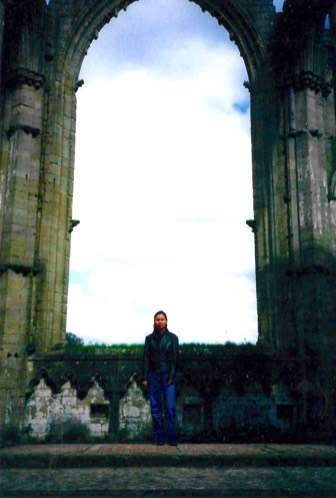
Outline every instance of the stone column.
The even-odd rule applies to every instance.
[[[288,118],[286,137],[287,148],[288,208],[290,228],[290,245],[291,269],[288,277],[292,280],[292,292],[295,297],[296,327],[299,335],[298,339],[301,346],[317,353],[324,349],[328,334],[327,306],[329,281],[332,273],[334,254],[330,243],[332,239],[329,219],[328,180],[330,136],[334,132],[325,119],[333,102],[333,96],[321,78],[310,73],[306,73],[291,79],[288,86],[288,104],[290,111]]]
[[[2,66],[2,50],[3,40],[4,22],[4,9],[5,11],[4,5],[2,1],[0,1],[0,69]],[[1,71],[0,72],[0,89],[2,84]],[[0,110],[1,108],[2,107],[0,103]]]
[[[259,341],[259,342],[273,349],[278,349],[278,315],[277,311],[279,300],[276,275],[280,258],[280,248],[277,242],[280,238],[278,223],[281,217],[279,213],[281,203],[278,202],[280,188],[278,184],[280,180],[276,175],[277,171],[274,157],[274,137],[277,131],[277,111],[275,101],[272,101],[273,89],[266,71],[260,75],[259,81],[253,82],[250,89],[251,93],[251,124],[254,212],[254,220],[248,221],[255,235],[256,276]]]
[[[39,332],[39,351],[45,351],[56,345],[65,343],[66,319],[70,246],[71,221],[73,186],[75,137],[75,127],[76,105],[75,88],[63,86],[57,81],[50,81],[50,88],[46,116],[47,122],[44,163],[40,187],[41,205],[41,216],[39,226],[39,237],[38,246],[39,264],[43,271],[38,294],[37,321],[37,328]]]
[[[4,342],[14,348],[23,347],[27,341],[27,335],[33,333],[33,318],[31,305],[34,299],[32,294],[33,282],[40,270],[35,261],[35,250],[38,210],[41,142],[43,87],[43,77],[30,71],[20,69],[12,73],[7,83],[10,87],[7,92],[4,125],[4,132],[6,143],[2,157],[2,178],[4,197],[2,201],[2,227],[0,273],[0,283],[2,290],[0,294],[0,322],[3,333],[7,338]]]
[[[0,410],[6,406],[7,412],[0,414],[2,420],[14,420],[19,422],[22,418],[24,397],[25,366],[27,346],[34,341],[34,313],[36,294],[36,282],[41,270],[35,262],[36,236],[38,213],[39,183],[41,144],[43,85],[44,77],[27,69],[20,68],[12,72],[6,79],[6,96],[3,117],[3,139],[2,143],[0,189],[1,194],[0,207],[2,215],[0,222],[0,339],[2,367],[0,402]]]
[[[294,327],[296,332],[296,344],[299,360],[302,381],[310,382],[319,394],[320,405],[320,416],[324,421],[329,419],[331,412],[331,355],[335,350],[334,325],[336,321],[335,304],[336,295],[335,226],[335,210],[331,185],[332,172],[335,168],[333,154],[335,138],[334,92],[327,80],[311,72],[307,71],[287,79],[284,92],[286,96],[284,100],[287,185],[288,222],[289,230],[289,253],[288,276],[290,292],[289,297],[291,304]]]

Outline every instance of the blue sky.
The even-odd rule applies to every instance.
[[[142,0],[133,4],[100,32],[99,39],[92,43],[80,73],[86,84],[78,91],[78,114],[73,219],[80,219],[80,225],[73,231],[67,329],[90,342],[121,343],[141,343],[152,328],[153,315],[159,308],[167,311],[169,328],[178,334],[181,342],[256,342],[257,336],[253,235],[245,222],[253,217],[252,194],[249,95],[243,84],[247,77],[244,64],[235,45],[229,41],[227,32],[195,4],[185,0]]]

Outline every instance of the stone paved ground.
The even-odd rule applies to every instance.
[[[184,467],[180,468],[156,468],[120,468],[116,469],[102,468],[76,470],[74,469],[5,470],[1,478],[2,498],[14,496],[26,497],[31,496],[47,496],[51,497],[86,496],[94,497],[103,496],[173,496],[177,494],[184,496],[275,496],[307,496],[318,498],[324,496],[336,496],[330,487],[335,488],[336,470],[328,468],[290,468],[286,467],[264,468],[218,468],[204,469]]]
[[[336,498],[336,448],[332,446],[250,445],[181,445],[176,448],[147,445],[39,445],[10,448],[1,451],[0,498],[31,498],[39,496],[54,498],[68,497],[77,498],[85,496],[95,498],[102,496],[145,497],[182,497],[225,496],[246,497],[255,496],[276,498],[281,496],[320,497]],[[125,461],[116,460],[117,465],[107,465],[106,456],[114,456],[127,455],[130,459]],[[166,458],[164,465],[152,465],[153,460],[146,460],[146,456],[152,458]],[[81,457],[81,467],[76,468],[77,457]],[[136,467],[132,463],[132,457],[138,458]],[[85,455],[89,456],[88,465],[85,464]],[[59,460],[67,454],[68,460]],[[43,459],[34,464],[38,456]],[[223,460],[223,456],[228,458],[227,463]],[[267,454],[267,466],[264,458]],[[27,460],[19,460],[25,456]],[[140,464],[144,457],[144,465]],[[178,460],[182,456],[185,460]]]

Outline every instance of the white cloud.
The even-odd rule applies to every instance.
[[[154,312],[163,307],[169,315],[169,325],[179,336],[182,342],[212,342],[256,340],[256,315],[254,273],[253,236],[244,221],[252,216],[251,165],[248,115],[236,111],[234,104],[246,105],[248,95],[242,84],[245,73],[235,46],[199,37],[184,38],[178,32],[175,41],[156,50],[156,64],[122,65],[117,72],[114,58],[96,61],[96,77],[92,70],[95,59],[91,60],[86,75],[87,84],[78,92],[78,113],[74,216],[82,221],[72,236],[71,277],[69,293],[68,330],[87,339],[108,342],[142,342],[146,333],[150,332]],[[142,1],[138,16],[154,3]],[[169,6],[180,4],[171,0],[162,3]],[[136,13],[134,9],[130,25],[134,26]]]

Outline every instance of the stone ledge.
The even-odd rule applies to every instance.
[[[30,445],[5,448],[0,451],[0,464],[3,469],[44,469],[49,467],[61,469],[66,468],[102,468],[111,467],[115,468],[130,467],[192,467],[197,468],[220,467],[252,467],[256,468],[265,467],[336,467],[336,448],[331,445],[320,445],[240,444],[235,445],[223,444],[182,444],[175,447],[166,446],[160,447],[150,444],[73,444],[47,445]]]

